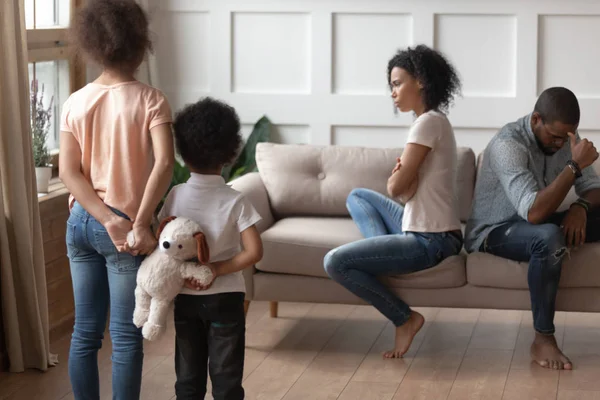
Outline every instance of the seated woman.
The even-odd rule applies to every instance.
[[[457,170],[457,151],[453,129],[445,114],[454,97],[460,90],[460,81],[453,67],[439,52],[422,45],[398,53],[388,62],[388,81],[395,106],[402,112],[414,111],[416,118],[410,129],[405,148],[387,182],[387,187],[390,198],[369,189],[354,189],[348,197],[347,206],[351,216],[365,238],[334,249],[327,254],[324,261],[326,271],[331,278],[375,307],[396,326],[395,348],[383,354],[387,358],[401,358],[408,350],[414,337],[424,324],[424,316],[414,311],[377,279],[377,276],[407,274],[433,267],[446,258],[460,253],[463,242],[459,217],[456,186]],[[393,199],[401,200],[404,206]]]

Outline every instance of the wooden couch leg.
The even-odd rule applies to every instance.
[[[274,301],[270,302],[270,314],[271,318],[277,318],[278,314],[278,302],[272,302]]]
[[[244,303],[244,311],[246,317],[249,309],[250,303],[250,301],[246,300],[245,300]]]

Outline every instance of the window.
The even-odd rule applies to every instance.
[[[30,89],[32,80],[38,80],[38,92],[43,94],[43,103],[45,108],[51,106],[52,115],[49,126],[49,132],[47,140],[47,146],[50,151],[57,150],[59,146],[60,120],[60,114],[62,105],[69,95],[70,89],[69,64],[67,60],[54,60],[29,63],[29,69]]]
[[[37,29],[61,27],[65,28],[69,26],[69,22],[71,11],[71,0],[25,0],[26,26],[27,29]]]
[[[48,148],[52,153],[56,153],[59,147],[60,116],[63,104],[70,94],[77,90],[85,84],[84,66],[82,62],[72,56],[67,39],[67,30],[69,26],[71,16],[83,0],[25,0],[25,15],[26,19],[30,88],[32,80],[37,80],[39,89],[44,89],[44,107],[52,106],[52,117],[50,123],[50,130],[47,141]]]

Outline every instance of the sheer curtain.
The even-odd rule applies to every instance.
[[[23,0],[1,0],[0,5],[0,90],[0,211],[0,291],[2,310],[2,325],[11,372],[20,372],[27,368],[35,368],[43,370],[56,363],[56,356],[50,354],[47,291],[38,201],[36,191],[29,118],[28,72],[24,7]]]

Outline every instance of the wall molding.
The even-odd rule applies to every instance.
[[[600,49],[591,45],[586,53],[580,49],[600,34],[600,2],[549,0],[273,0],[252,1],[232,0],[165,0],[154,19],[170,22],[157,24],[156,56],[158,61],[158,81],[176,110],[203,96],[215,96],[233,105],[246,125],[252,124],[265,113],[276,125],[300,125],[309,127],[295,137],[293,132],[282,136],[284,141],[325,145],[345,143],[390,147],[402,145],[402,134],[414,119],[410,114],[394,114],[385,81],[386,64],[397,48],[421,43],[440,48],[460,70],[465,90],[448,115],[457,133],[457,142],[480,151],[499,128],[531,111],[539,93],[547,83],[576,88],[582,111],[580,129],[592,139],[600,140],[600,78],[597,74],[585,75],[600,63]],[[341,136],[333,131],[339,126],[361,127],[354,131],[344,129],[353,139],[336,142]],[[569,26],[569,36],[562,36],[543,29],[547,22],[554,28]],[[565,48],[574,48],[567,61],[555,61],[556,53]],[[382,134],[380,127],[398,127],[398,136]],[[587,24],[583,28],[573,24],[579,17]],[[373,127],[373,136],[363,127]],[[248,17],[240,23],[236,16]]]

